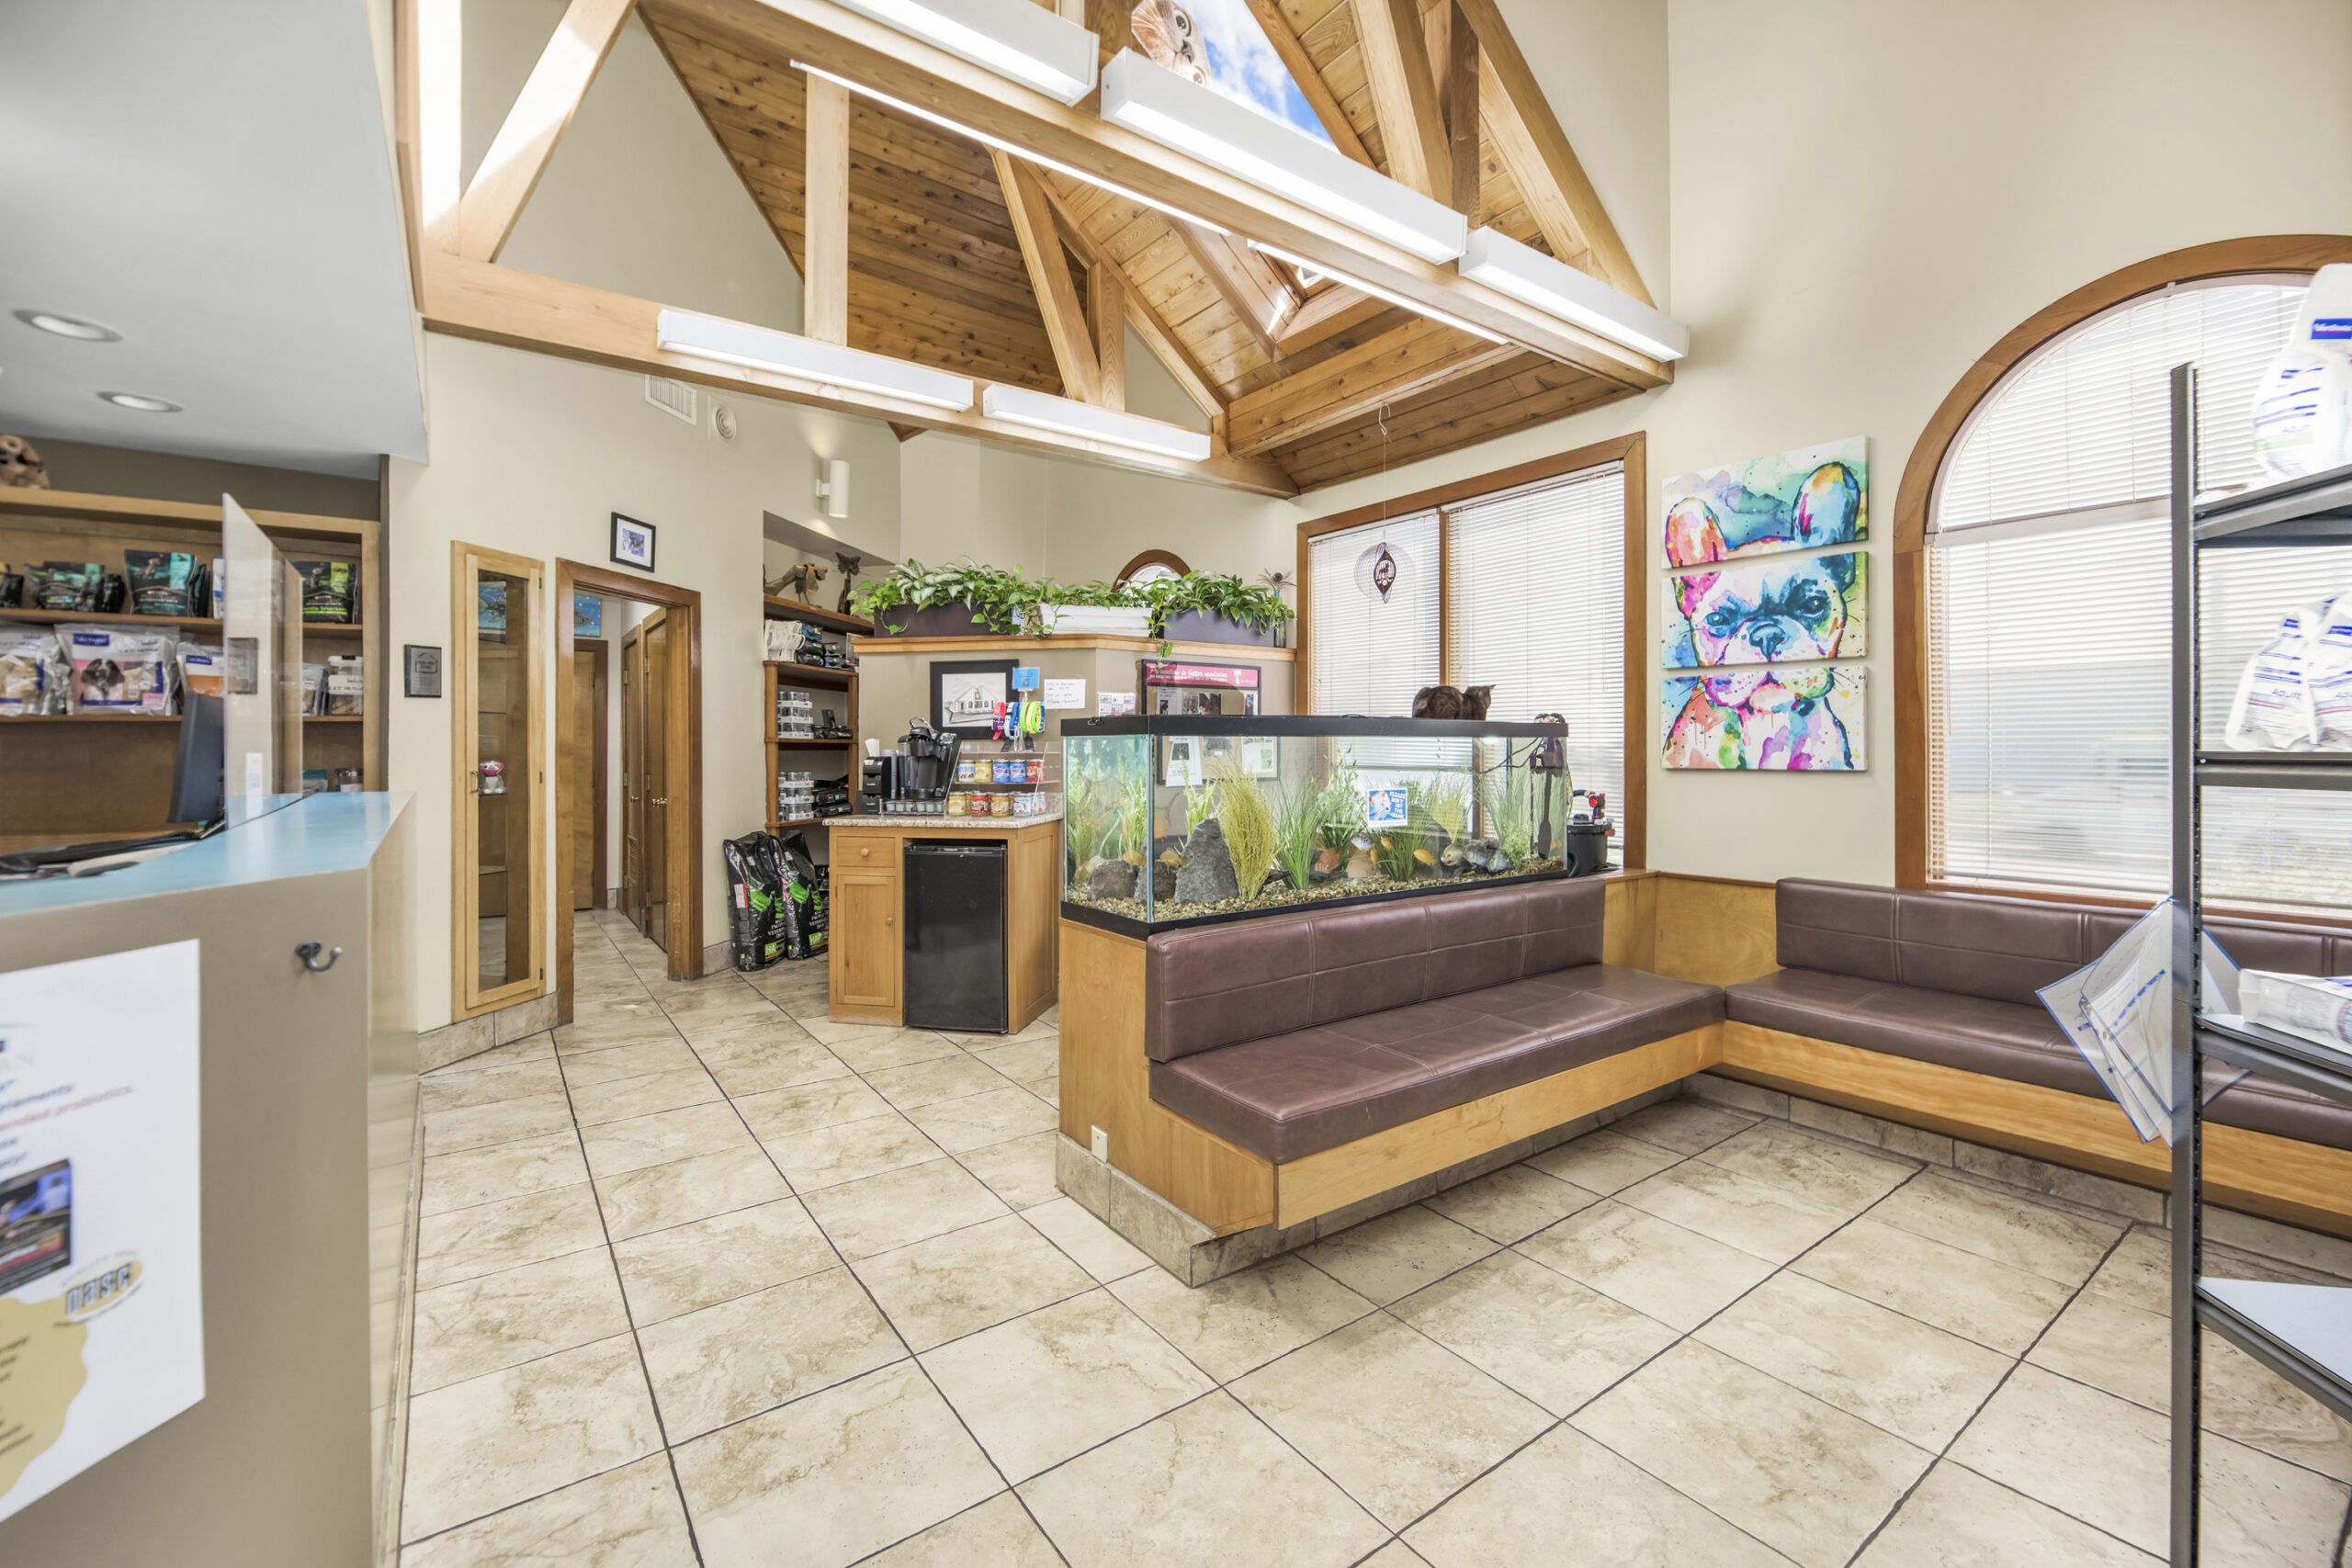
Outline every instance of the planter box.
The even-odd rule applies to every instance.
[[[1090,635],[1141,637],[1149,636],[1149,612],[1143,608],[1049,605],[1043,611],[1052,636]]]
[[[932,637],[986,636],[998,635],[975,615],[967,604],[920,607],[895,606],[876,616],[877,637]]]
[[[979,619],[967,604],[914,608],[898,606],[876,617],[877,637],[942,637],[1001,636]],[[1061,605],[1049,608],[1055,635],[1089,635],[1149,637],[1148,610]],[[1201,612],[1184,612],[1171,618],[1168,630],[1169,640],[1266,647],[1277,646],[1273,633]]]
[[[1166,633],[1170,640],[1224,643],[1259,647],[1277,646],[1272,628],[1262,629],[1203,612],[1188,611],[1170,617]]]

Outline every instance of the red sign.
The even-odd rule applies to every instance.
[[[1260,671],[1254,667],[1235,667],[1194,664],[1147,660],[1142,661],[1144,683],[1150,685],[1215,686],[1247,691],[1257,691],[1260,685]]]

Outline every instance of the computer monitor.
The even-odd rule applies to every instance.
[[[185,697],[166,821],[208,824],[220,820],[224,813],[225,709],[223,697],[188,693]]]

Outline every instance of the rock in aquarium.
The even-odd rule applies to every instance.
[[[1179,903],[1212,903],[1237,898],[1239,891],[1219,822],[1213,817],[1197,825],[1183,849],[1184,863],[1177,873],[1173,898]]]
[[[1122,859],[1102,862],[1094,866],[1088,877],[1088,892],[1096,900],[1124,900],[1134,898],[1138,876],[1137,867]]]

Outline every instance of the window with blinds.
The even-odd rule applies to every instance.
[[[2014,370],[1974,415],[1939,478],[1928,551],[1928,871],[1932,879],[2107,892],[2160,893],[2167,886],[2170,567],[2168,546],[2168,370],[2185,360],[2199,365],[2199,485],[2209,491],[2259,483],[2249,416],[2256,382],[2290,328],[2303,291],[2300,283],[2228,281],[2180,287],[2093,318]],[[2323,793],[2209,792],[2203,818],[2205,873],[2214,899],[2273,906],[2340,901],[2344,863],[2352,848],[2352,802]],[[2352,549],[2209,551],[2201,560],[2202,732],[2218,748],[2241,670],[2290,609],[2352,589]]]
[[[1406,716],[1419,688],[1441,682],[1494,687],[1490,716],[1513,720],[1557,712],[1569,723],[1568,760],[1577,788],[1606,791],[1621,821],[1627,757],[1624,716],[1624,493],[1622,464],[1610,463],[1430,511],[1313,538],[1307,558],[1313,711],[1321,715]],[[1421,741],[1389,741],[1357,748],[1363,765],[1405,770],[1426,763]],[[1369,588],[1364,556],[1384,541],[1398,558],[1398,576],[1385,604]]]

